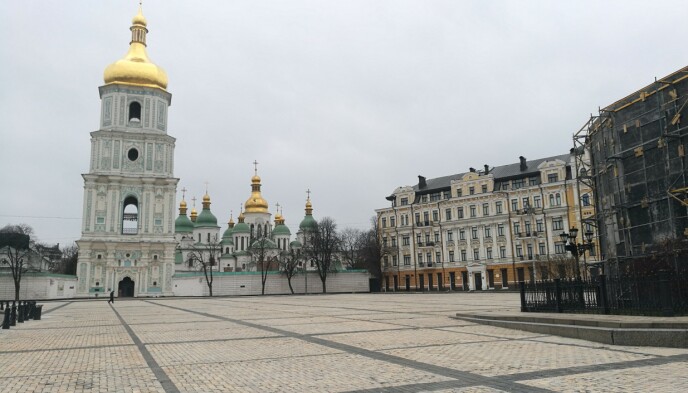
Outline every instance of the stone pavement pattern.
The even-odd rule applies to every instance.
[[[30,321],[0,332],[0,392],[431,392],[493,393],[498,392],[595,392],[688,391],[688,349],[608,346],[590,342],[474,324],[450,318],[457,312],[518,308],[518,293],[455,293],[447,294],[352,294],[317,296],[279,296],[222,298],[117,300],[112,308],[104,301],[45,302],[43,321]]]

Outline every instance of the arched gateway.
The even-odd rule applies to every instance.
[[[129,277],[125,277],[120,281],[118,285],[118,289],[119,297],[134,297],[135,289],[135,282]]]

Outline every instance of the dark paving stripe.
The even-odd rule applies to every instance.
[[[180,391],[170,379],[163,369],[160,367],[145,346],[115,308],[111,306],[114,312],[141,353],[148,366],[152,371],[158,381],[162,386],[166,393],[179,393]]]
[[[70,305],[75,302],[69,302],[58,306],[51,309],[46,310],[41,312],[42,315],[44,315],[57,310],[66,306]]]
[[[134,344],[115,344],[111,345],[89,346],[66,347],[54,348],[31,349],[29,350],[4,351],[0,351],[0,354],[12,354],[25,353],[40,352],[63,351],[75,350],[92,349],[109,348],[116,347],[118,348],[128,346]]]
[[[231,338],[211,339],[192,340],[186,341],[175,341],[155,342],[151,342],[144,344],[149,346],[160,345],[178,345],[191,344],[211,342],[227,342],[236,341],[255,340],[272,339],[276,339],[283,338],[283,336],[259,336],[257,337]]]
[[[455,379],[459,382],[461,387],[472,386],[489,386],[494,388],[511,392],[551,392],[551,390],[522,385],[512,380],[508,380],[497,377],[487,377],[473,373],[420,362],[400,357],[327,340],[318,337],[299,334],[276,328],[226,317],[168,305],[146,300],[145,302],[162,307],[189,312],[195,314],[227,321],[253,328],[258,329],[320,345],[347,353],[363,356],[372,359],[418,370]],[[380,388],[376,391],[385,391]]]

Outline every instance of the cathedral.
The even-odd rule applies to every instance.
[[[310,195],[306,202],[305,215],[295,240],[291,240],[291,233],[279,211],[275,214],[273,226],[267,202],[261,195],[261,180],[256,171],[251,180],[251,194],[245,203],[236,224],[230,216],[227,230],[220,236],[220,226],[210,208],[211,201],[207,191],[202,201],[202,210],[199,215],[193,208],[189,219],[187,215],[187,204],[183,197],[175,220],[176,190],[179,180],[173,174],[175,139],[167,133],[168,108],[172,97],[167,90],[168,79],[165,71],[150,60],[146,50],[147,22],[140,9],[132,21],[129,49],[124,57],[108,66],[104,72],[104,84],[99,87],[101,109],[99,129],[91,133],[91,150],[89,171],[83,175],[84,185],[82,236],[77,242],[79,249],[76,296],[97,296],[113,290],[119,296],[171,296],[175,294],[173,279],[176,272],[199,271],[198,261],[206,259],[213,270],[219,272],[242,272],[259,270],[252,250],[259,246],[271,262],[279,253],[300,248],[308,231],[314,228]],[[273,271],[277,268],[272,262],[268,267]]]

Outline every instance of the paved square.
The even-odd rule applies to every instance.
[[[43,320],[26,322],[0,332],[0,391],[25,392],[461,392],[585,392],[688,391],[688,349],[608,346],[591,342],[480,325],[451,318],[456,312],[470,310],[511,309],[518,307],[518,293],[438,293],[432,294],[374,294],[117,300],[112,308],[105,300],[45,302]]]

